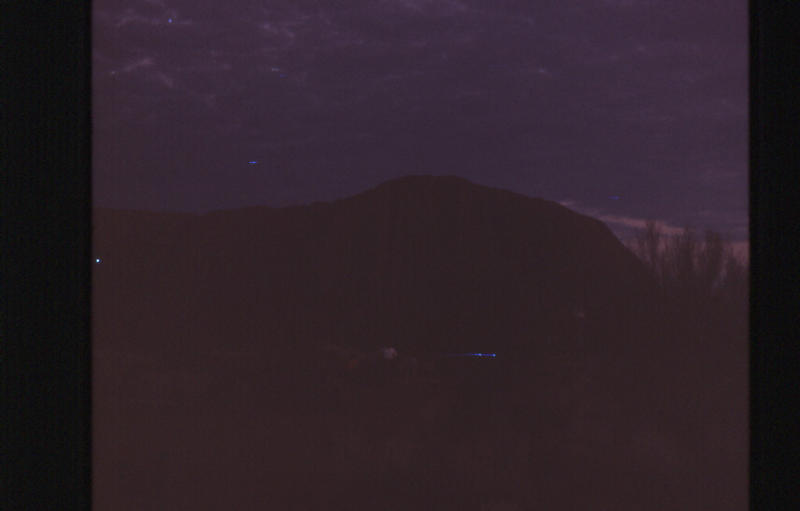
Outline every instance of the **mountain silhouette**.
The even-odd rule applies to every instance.
[[[95,213],[94,252],[103,261],[95,267],[96,343],[132,341],[187,351],[203,345],[274,345],[327,341],[366,348],[387,345],[424,352],[533,350],[546,341],[577,335],[577,329],[590,333],[592,343],[607,348],[627,341],[648,318],[646,297],[653,295],[645,269],[603,223],[555,203],[471,183],[458,177],[410,176],[394,180],[345,200],[284,208],[255,207],[197,215],[97,209]]]
[[[394,509],[479,509],[477,498],[513,498],[550,509],[730,509],[726,499],[742,499],[746,478],[746,451],[746,402],[725,371],[747,371],[703,356],[698,336],[682,338],[676,325],[683,320],[668,308],[642,264],[602,222],[555,203],[448,177],[408,176],[338,201],[282,208],[255,207],[196,214],[95,209],[94,220],[93,327],[93,436],[96,503],[110,509],[144,509],[156,502],[176,508],[374,509],[391,493]],[[421,361],[441,359],[456,367],[433,378],[380,386],[327,377],[317,355],[338,346],[348,356],[390,346]],[[703,339],[705,351],[724,353],[724,340]],[[488,358],[445,357],[470,351],[496,354]]]

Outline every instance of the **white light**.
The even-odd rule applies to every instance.
[[[95,260],[95,264],[96,262],[97,264],[101,263],[101,259],[100,258],[96,258]]]

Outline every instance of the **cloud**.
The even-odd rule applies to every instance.
[[[171,77],[162,72],[158,72],[155,77],[160,83],[171,89],[175,88],[175,80]]]
[[[270,35],[280,37],[287,39],[295,39],[295,33],[290,26],[293,24],[282,23],[278,23],[267,21],[263,21],[258,24],[258,26],[261,30]]]
[[[161,2],[153,2],[145,0],[151,6],[161,7],[159,9],[146,9],[152,11],[150,16],[143,15],[133,8],[127,8],[121,13],[115,14],[105,10],[95,9],[94,14],[97,22],[107,23],[113,19],[113,26],[118,29],[130,25],[161,26],[169,25],[170,27],[181,26],[191,26],[195,24],[191,19],[183,18],[176,9],[167,9],[165,5]],[[153,11],[162,11],[155,15],[152,14]]]
[[[713,168],[715,169],[707,169],[700,171],[695,174],[695,179],[705,185],[718,185],[724,182],[737,181],[746,179],[746,173],[738,170],[724,170]]]
[[[401,172],[448,172],[549,197],[570,197],[567,207],[580,208],[620,232],[638,227],[647,215],[676,224],[702,209],[721,211],[719,218],[699,219],[716,229],[742,221],[747,152],[737,150],[738,139],[746,148],[746,17],[737,25],[726,8],[677,5],[664,12],[647,1],[585,2],[475,2],[464,0],[350,0],[341,5],[300,0],[272,0],[266,3],[194,3],[177,0],[143,0],[127,3],[105,0],[94,7],[95,102],[109,133],[118,133],[147,116],[181,134],[186,153],[205,143],[204,134],[218,142],[208,149],[209,158],[224,162],[234,159],[242,146],[266,147],[304,178],[296,190],[298,198],[325,195],[315,190],[337,180],[325,178],[346,168],[347,190],[357,190]],[[138,160],[153,130],[118,145],[128,161]],[[120,190],[125,189],[125,168],[100,159],[97,168],[117,174]],[[164,159],[152,165],[152,172],[169,177],[180,163]],[[731,175],[697,173],[698,169],[730,169]],[[706,24],[712,14],[726,15],[720,23]],[[605,200],[611,194],[625,195],[623,202]]]
[[[680,234],[684,229],[674,225],[666,221],[640,217],[607,213],[597,208],[587,207],[572,199],[564,199],[557,202],[568,208],[599,220],[609,225],[609,227],[616,235],[622,239],[627,239],[634,232],[645,228],[648,221],[653,221],[663,234],[670,235]]]
[[[148,68],[153,67],[155,63],[153,57],[144,57],[128,64],[121,69],[120,72],[128,73],[138,69],[144,68]]]
[[[605,214],[596,217],[601,221],[626,228],[635,229],[643,229],[647,226],[648,219],[625,216]],[[680,234],[683,230],[683,228],[672,225],[664,221],[655,220],[656,226],[660,228],[663,233],[669,235],[673,235]]]
[[[167,23],[166,19],[158,17],[156,18],[149,18],[139,14],[132,9],[126,9],[126,11],[117,18],[115,25],[116,28],[120,28],[130,24],[139,24],[154,25],[165,24]]]
[[[468,10],[468,7],[463,3],[457,0],[390,0],[382,2],[384,4],[394,4],[419,13],[423,13],[432,9],[443,11],[462,12]]]

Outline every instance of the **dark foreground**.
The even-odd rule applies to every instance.
[[[746,498],[746,431],[734,427],[742,421],[733,407],[738,389],[729,389],[730,395],[706,396],[696,392],[694,400],[650,386],[642,398],[631,398],[630,382],[601,373],[577,359],[556,365],[517,361],[512,366],[491,359],[462,372],[437,372],[379,379],[347,379],[338,374],[322,375],[318,366],[300,364],[292,369],[297,378],[269,378],[262,359],[250,353],[218,352],[196,356],[193,367],[170,367],[145,356],[97,351],[95,365],[94,497],[96,510],[184,509],[203,510],[231,509],[430,510],[604,509],[629,510],[742,509]],[[717,409],[700,407],[716,399]]]
[[[649,269],[601,222],[554,203],[447,177],[408,176],[338,201],[287,208],[249,208],[198,215],[108,210],[95,210],[93,289],[94,489],[96,510],[205,509],[390,509],[695,510],[744,510],[747,505],[747,357],[746,294],[727,293],[712,271],[693,272],[695,259],[720,270],[719,252],[676,252],[673,281]],[[366,352],[387,344],[421,362],[418,374],[346,373],[350,354],[335,362],[318,356],[328,344]],[[497,358],[432,367],[424,363],[433,352],[493,351]]]

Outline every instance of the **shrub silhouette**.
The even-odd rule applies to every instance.
[[[731,244],[720,234],[711,230],[706,230],[700,239],[693,228],[685,227],[680,233],[671,236],[665,235],[662,228],[655,221],[648,221],[645,227],[637,234],[629,245],[631,249],[642,261],[666,297],[689,305],[702,306],[714,303],[722,303],[730,307],[742,307],[747,300],[747,280],[748,270],[747,263],[740,260],[735,253]]]

